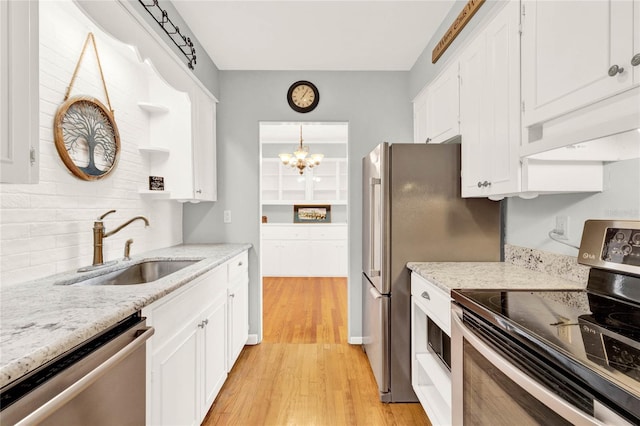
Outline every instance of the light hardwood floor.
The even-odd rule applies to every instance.
[[[419,404],[384,404],[379,401],[374,377],[360,346],[347,344],[347,301],[346,278],[265,278],[263,282],[264,332],[262,344],[245,347],[214,404],[204,421],[204,426],[223,425],[431,425]]]

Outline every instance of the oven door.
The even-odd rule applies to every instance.
[[[453,425],[512,425],[515,421],[519,425],[538,425],[542,424],[563,425],[579,424],[584,425],[622,425],[630,424],[593,398],[587,389],[579,389],[579,385],[553,376],[542,371],[534,373],[536,363],[516,354],[508,354],[514,350],[498,351],[485,340],[494,340],[491,335],[481,328],[475,329],[466,324],[471,318],[463,320],[463,309],[453,303],[452,308],[452,421]],[[521,358],[522,364],[518,365],[516,358]],[[498,337],[496,345],[503,344]],[[483,324],[486,328],[494,327],[489,324]],[[480,338],[478,334],[484,334],[485,338]],[[524,371],[525,362],[528,372]],[[545,381],[547,385],[543,385],[540,381]]]

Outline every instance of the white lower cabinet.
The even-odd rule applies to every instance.
[[[227,363],[226,368],[229,373],[240,354],[248,339],[248,286],[249,282],[248,273],[248,260],[247,251],[245,253],[234,258],[227,263],[228,270],[227,307],[228,322],[227,339]]]
[[[262,226],[262,242],[261,246],[262,258],[262,276],[321,276],[334,277],[347,276],[348,264],[347,224],[316,224],[312,225],[302,224],[269,224]]]
[[[155,426],[164,425],[198,425],[205,417],[223,385],[230,370],[247,340],[248,334],[248,284],[247,251],[195,279],[190,283],[143,309],[143,315],[147,317],[147,323],[155,328],[155,333],[147,346],[147,424]]]
[[[441,337],[445,340],[449,338],[451,333],[450,326],[450,296],[442,290],[416,274],[412,273],[411,280],[411,334],[412,386],[431,423],[435,425],[451,425],[451,373],[436,353],[434,348],[440,346],[441,351],[450,350],[450,345],[436,343],[429,346],[429,339],[436,339],[439,330]]]

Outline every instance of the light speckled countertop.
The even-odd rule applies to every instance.
[[[0,289],[0,387],[4,386],[171,292],[244,251],[250,249],[252,244],[195,244],[176,246],[143,253],[126,262],[120,261],[116,264],[99,270],[80,273],[72,271],[33,281],[6,286]],[[100,275],[141,261],[146,260],[177,259],[203,260],[151,283],[135,285],[77,286],[56,284],[70,284],[84,278]]]
[[[587,284],[573,281],[545,273],[535,271],[508,263],[500,262],[408,262],[407,267],[411,270],[448,293],[453,289],[512,289],[535,290],[551,290],[584,289]]]

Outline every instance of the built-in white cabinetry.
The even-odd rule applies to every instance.
[[[439,336],[445,339],[451,335],[451,300],[448,293],[413,272],[411,278],[411,316],[412,320],[411,331],[412,386],[420,402],[429,418],[433,424],[444,425],[451,424],[451,372],[434,350],[434,346],[428,343],[429,338],[435,340]],[[450,350],[450,345],[440,345],[440,350]],[[438,329],[430,331],[430,327]]]
[[[2,183],[37,183],[39,178],[39,45],[38,2],[28,1],[1,1],[0,6],[0,174]]]
[[[523,48],[523,124],[527,126],[551,119],[627,89],[634,83],[631,59],[634,54],[633,37],[634,26],[632,1],[607,0],[563,2],[553,2],[542,0],[526,0],[522,2]]]
[[[244,253],[227,262],[227,272],[228,276],[227,297],[228,326],[227,339],[227,362],[226,369],[230,372],[234,364],[248,340],[248,286],[249,282],[248,269],[248,252]]]
[[[596,0],[592,1],[556,2],[540,0],[524,0],[522,4],[522,79],[523,155],[529,155],[634,129],[640,127],[640,57],[633,59],[640,51],[640,1]]]
[[[261,246],[262,276],[347,276],[348,268],[347,224],[263,224]]]
[[[510,2],[473,40],[462,52],[459,57],[460,77],[460,125],[462,137],[462,197],[515,193],[520,190],[520,168],[519,157],[520,135],[520,113],[519,109],[520,91],[520,68],[519,9],[518,2]]]
[[[458,66],[456,62],[447,66],[443,72],[431,83],[426,88],[414,101],[414,143],[441,143],[459,134],[459,97]]]
[[[303,203],[347,204],[348,183],[347,162],[346,158],[324,158],[319,166],[312,169],[305,169],[304,174],[300,175],[297,170],[283,165],[278,158],[262,158],[262,204],[269,204],[273,205]]]
[[[247,251],[199,277],[188,284],[143,309],[143,315],[147,317],[147,323],[155,328],[155,333],[147,347],[147,425],[198,425],[203,420],[223,385],[230,370],[247,340],[248,332],[248,286]]]

